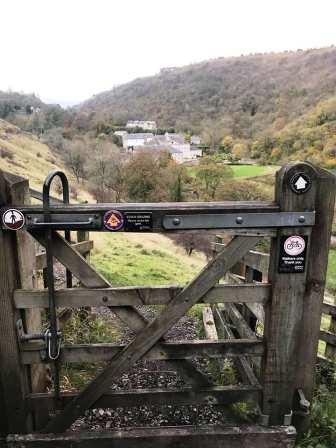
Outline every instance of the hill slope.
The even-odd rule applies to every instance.
[[[44,180],[50,170],[60,169],[65,172],[68,176],[70,184],[75,184],[73,176],[69,173],[64,164],[55,153],[52,152],[48,146],[40,142],[38,138],[5,121],[0,119],[0,169],[2,169],[21,176],[29,178],[30,187],[37,189],[41,191]],[[84,200],[90,197],[87,192],[79,190],[78,200]]]
[[[131,119],[156,119],[160,127],[175,126],[180,129],[189,128],[196,130],[204,126],[204,120],[211,120],[221,125],[222,129],[235,137],[250,138],[265,130],[278,131],[298,116],[311,110],[319,101],[327,99],[336,92],[336,48],[332,47],[326,49],[245,56],[233,58],[221,58],[179,68],[161,70],[158,75],[137,79],[131,82],[95,96],[81,105],[81,110],[108,114],[116,123]]]

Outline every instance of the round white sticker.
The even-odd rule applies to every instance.
[[[24,216],[21,211],[20,211],[16,209],[8,209],[3,215],[3,224],[4,224],[6,228],[13,230],[17,230],[21,229],[24,225],[25,224],[25,220]]]
[[[288,237],[285,241],[284,245],[284,249],[285,251],[288,255],[295,256],[300,254],[304,251],[305,247],[305,240],[300,236],[294,236],[296,235]]]

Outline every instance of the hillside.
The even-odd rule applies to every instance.
[[[5,121],[0,119],[0,168],[18,175],[29,178],[30,186],[41,191],[44,180],[49,171],[60,169],[65,172],[68,176],[70,183],[75,184],[73,176],[68,171],[65,167],[63,162],[57,157],[57,154],[53,153],[48,146],[40,142],[38,138]],[[78,192],[78,200],[84,200],[90,197],[86,191],[80,189]]]
[[[171,126],[180,129],[202,130],[211,121],[216,124],[226,133],[236,138],[253,138],[260,133],[267,131],[274,132],[280,130],[293,120],[313,109],[319,101],[328,99],[336,92],[336,48],[331,47],[325,49],[290,52],[275,54],[260,54],[231,58],[221,58],[174,69],[164,69],[157,75],[138,79],[97,95],[81,105],[80,110],[107,116],[115,123],[123,122],[128,119],[149,119],[158,121],[159,127]]]
[[[261,158],[261,160],[274,163],[295,160],[307,160],[330,169],[336,169],[336,97],[332,97],[328,100],[319,102],[315,108],[288,124],[281,130],[255,139],[251,145],[250,155],[254,158]]]

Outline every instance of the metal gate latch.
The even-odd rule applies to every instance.
[[[60,331],[57,332],[57,345],[56,354],[51,354],[51,330],[47,329],[44,333],[38,333],[28,334],[24,332],[23,323],[20,318],[17,322],[17,329],[18,337],[20,345],[25,342],[36,340],[40,340],[45,342],[45,349],[41,350],[41,357],[43,361],[54,361],[58,359],[60,355],[62,335],[62,332]]]

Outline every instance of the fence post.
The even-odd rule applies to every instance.
[[[36,250],[34,240],[28,232],[16,232],[19,279],[20,288],[25,289],[33,289],[38,281],[34,278],[37,274],[36,267],[36,259],[35,254]],[[46,364],[41,364],[30,365],[28,374],[29,382],[29,391],[34,393],[45,392],[49,381],[47,373]],[[27,179],[20,178],[21,180],[11,184],[8,188],[10,203],[18,206],[30,204],[30,200],[29,183]],[[29,333],[40,333],[42,326],[41,310],[37,309],[26,310],[23,317],[26,331]],[[46,425],[48,418],[48,408],[41,408],[34,412],[34,427],[38,429]]]
[[[304,311],[301,326],[301,333],[300,350],[297,354],[298,360],[298,365],[296,379],[296,388],[301,388],[304,392],[306,399],[311,401],[314,390],[315,380],[315,368],[317,360],[317,355],[322,307],[324,296],[328,259],[335,203],[336,177],[326,170],[320,168],[316,168],[317,176],[316,200],[315,204],[316,216],[316,223],[312,230],[311,240],[310,255],[307,265],[307,285],[304,300]],[[310,416],[299,413],[295,417],[295,424],[299,432],[304,432],[308,427],[310,423]]]
[[[29,392],[27,371],[21,366],[19,349],[16,330],[16,323],[19,316],[13,305],[13,294],[14,290],[20,287],[20,272],[18,264],[18,253],[17,236],[15,232],[9,231],[4,231],[0,229],[0,367],[0,404],[1,410],[0,427],[2,434],[15,433],[24,433],[32,429],[31,420],[25,406],[25,396]],[[4,206],[11,202],[10,190],[12,186],[19,182],[23,182],[23,179],[0,171],[0,206]]]
[[[77,242],[88,241],[89,241],[90,236],[89,231],[84,230],[81,230],[77,231]],[[85,259],[89,261],[90,256],[90,252],[89,252],[82,254]]]
[[[309,228],[299,227],[288,229],[278,229],[276,238],[272,238],[271,246],[269,279],[272,286],[272,297],[265,307],[265,322],[264,337],[266,345],[266,353],[263,362],[263,379],[264,387],[262,405],[262,413],[268,417],[269,425],[282,425],[290,419],[284,417],[290,415],[293,408],[293,398],[295,393],[298,363],[298,355],[302,349],[301,343],[302,321],[304,315],[306,279],[310,257],[309,248],[311,240]],[[315,199],[318,188],[318,172],[312,165],[305,163],[296,163],[284,166],[276,175],[275,198],[280,207],[280,211],[295,212],[313,211],[315,207]],[[279,273],[280,254],[286,237],[296,235],[307,236],[306,249],[306,266],[304,272],[284,273]],[[301,173],[311,181],[311,187],[304,193],[299,194],[294,191],[295,176]]]

